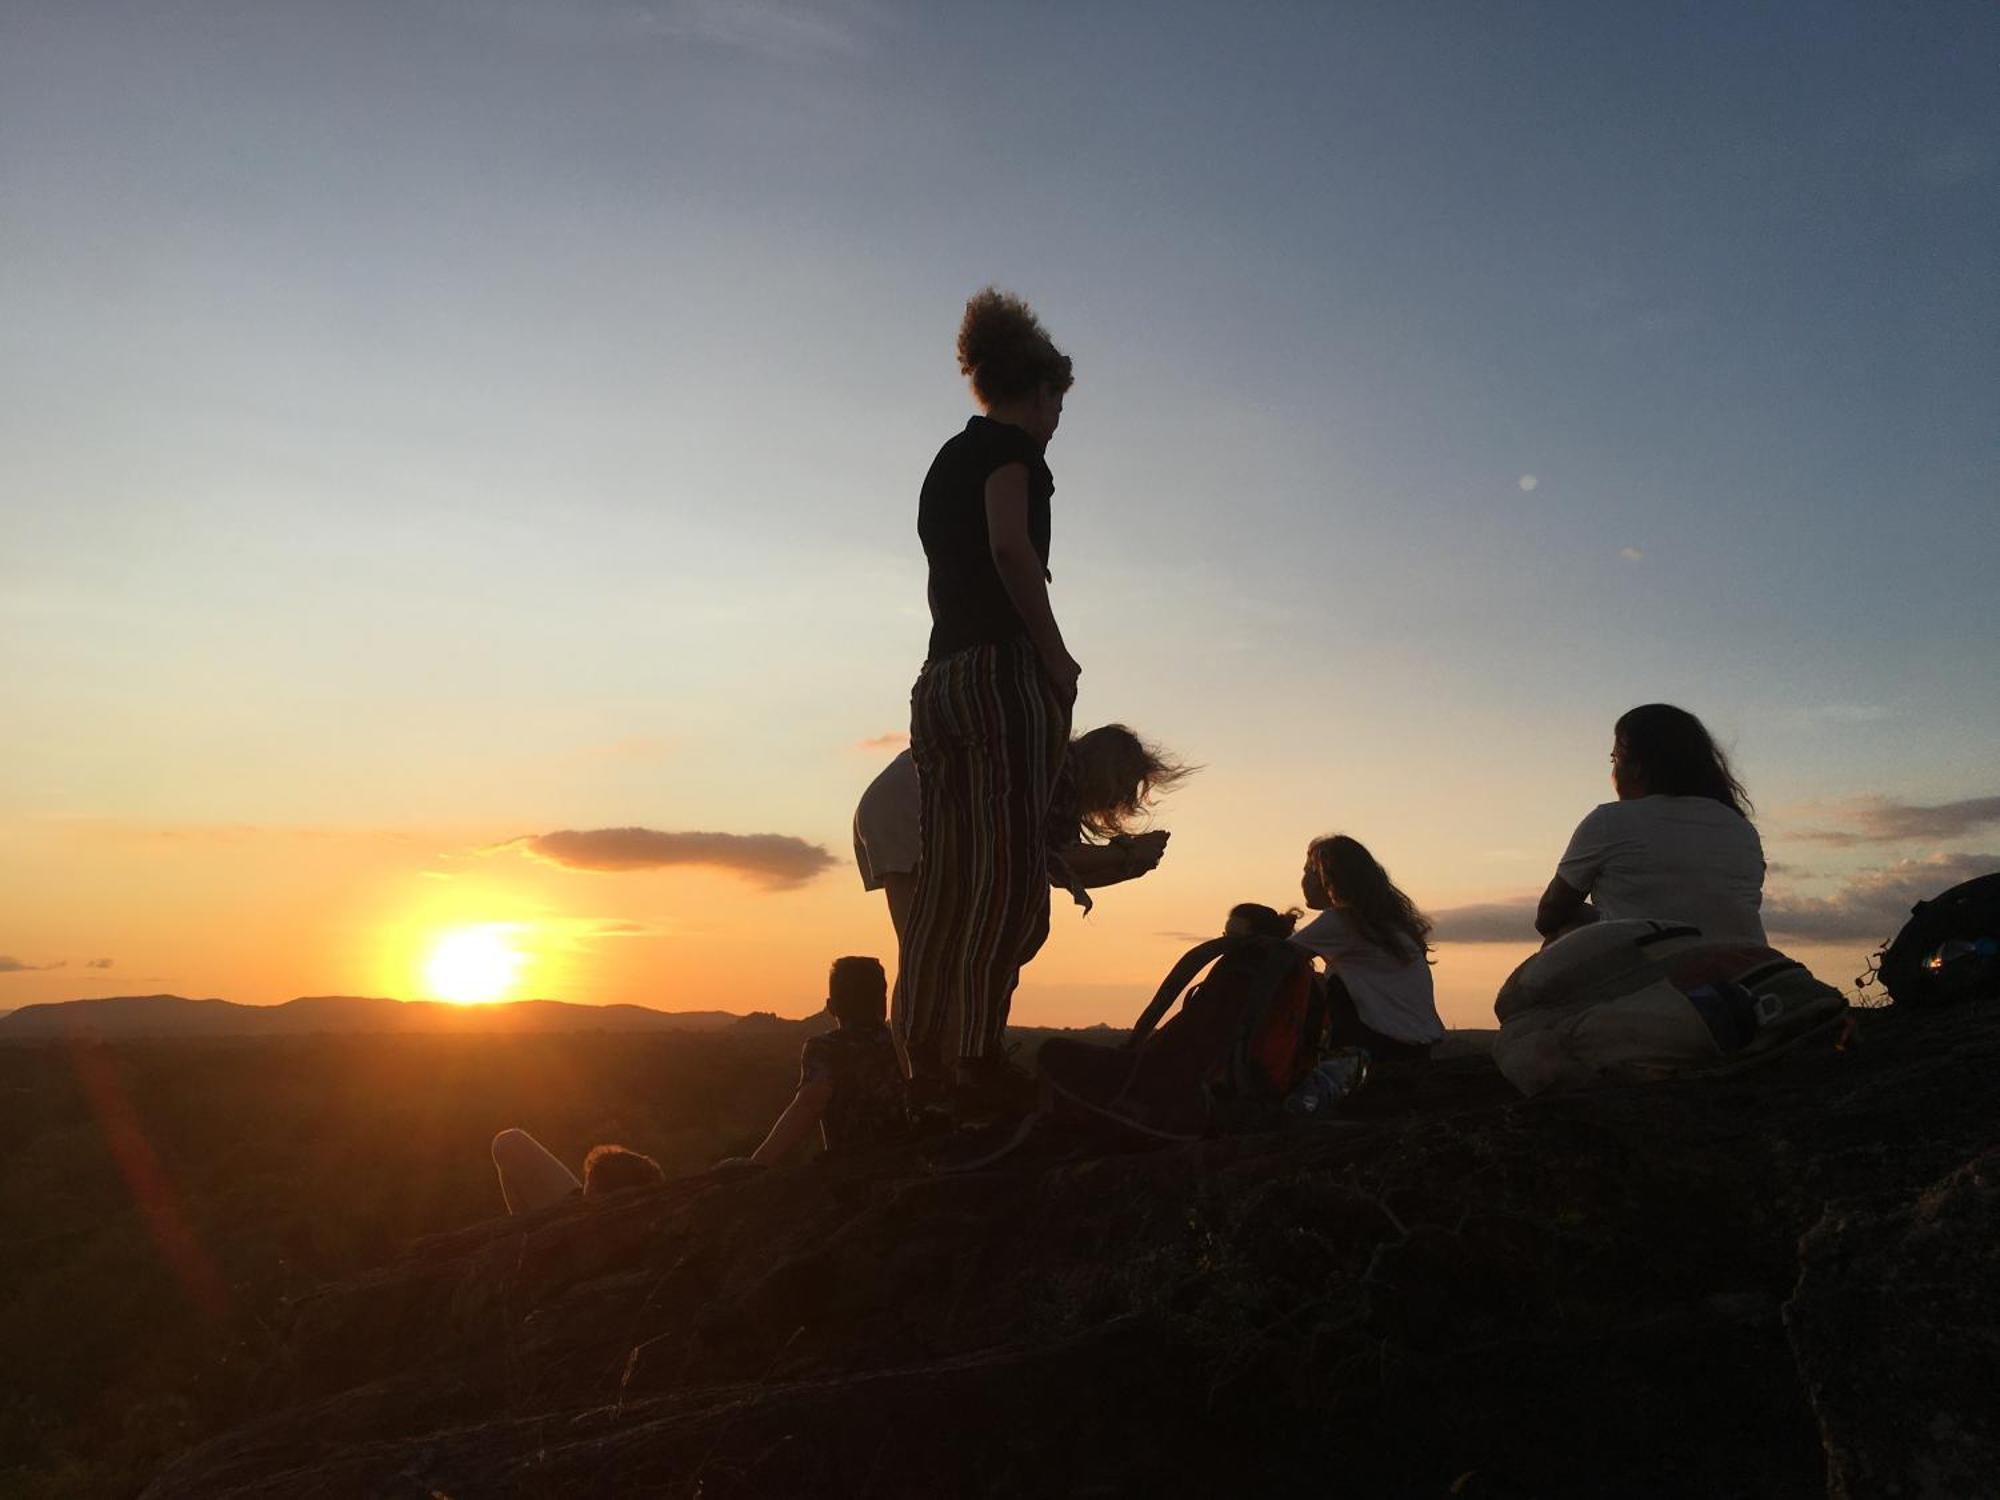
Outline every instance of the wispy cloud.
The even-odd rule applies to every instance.
[[[1877,796],[1853,799],[1839,808],[1840,827],[1810,829],[1792,837],[1842,847],[1876,843],[1911,842],[1941,842],[1956,839],[2000,822],[2000,795],[1929,804],[1922,804]]]
[[[65,966],[63,962],[44,964],[31,964],[10,956],[0,955],[0,973],[35,972],[60,969]]]
[[[114,962],[110,957],[88,960],[84,967],[100,970],[108,970],[114,966]]]
[[[888,753],[897,752],[909,746],[909,734],[905,731],[889,731],[865,738],[855,742],[853,749],[871,753]]]
[[[1632,545],[1627,545],[1619,549],[1618,557],[1628,561],[1636,561],[1644,558],[1644,552],[1642,548]]]
[[[1912,906],[1966,880],[2000,870],[2000,854],[1939,853],[1922,859],[1908,859],[1849,879],[1827,898],[1812,898],[1778,895],[1766,899],[1763,916],[1766,929],[1775,936],[1821,941],[1882,940],[1892,936],[1907,919]]]
[[[586,830],[564,830],[512,839],[482,852],[517,849],[537,859],[569,869],[609,874],[676,867],[710,868],[740,875],[771,891],[804,885],[837,861],[824,847],[790,835],[663,831],[637,827]]]
[[[1540,942],[1533,923],[1538,902],[1534,895],[1523,895],[1499,901],[1475,903],[1432,911],[1434,941],[1446,943]]]

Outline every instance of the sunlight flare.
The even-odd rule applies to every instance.
[[[438,937],[424,968],[429,989],[438,998],[458,1004],[484,1004],[504,998],[515,983],[526,956],[515,947],[513,937],[516,928],[508,924],[489,924],[450,931]]]

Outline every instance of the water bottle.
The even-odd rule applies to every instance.
[[[1326,1055],[1285,1099],[1284,1108],[1287,1115],[1296,1119],[1320,1119],[1332,1115],[1340,1104],[1358,1088],[1366,1077],[1368,1058],[1360,1049],[1343,1049]]]

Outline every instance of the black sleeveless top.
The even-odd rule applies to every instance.
[[[985,481],[1007,463],[1023,463],[1028,467],[1029,537],[1046,574],[1050,548],[1052,477],[1039,446],[1023,429],[976,415],[937,454],[922,486],[917,529],[929,564],[928,594],[933,620],[927,660],[932,661],[970,647],[1027,638],[1027,629],[1007,594],[991,556],[985,509]]]

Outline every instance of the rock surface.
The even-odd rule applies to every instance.
[[[1868,1012],[1844,1051],[1825,1034],[1752,1071],[1519,1101],[1481,1057],[1456,1058],[1378,1096],[1363,1117],[1140,1154],[1051,1142],[981,1174],[929,1176],[912,1155],[862,1165],[716,1174],[421,1241],[393,1264],[297,1301],[261,1409],[159,1475],[148,1500],[230,1497],[777,1496],[1236,1494],[1930,1496],[1977,1495],[2000,1467],[1992,1374],[2000,1365],[1998,1014],[1964,1011],[1921,1017]]]

